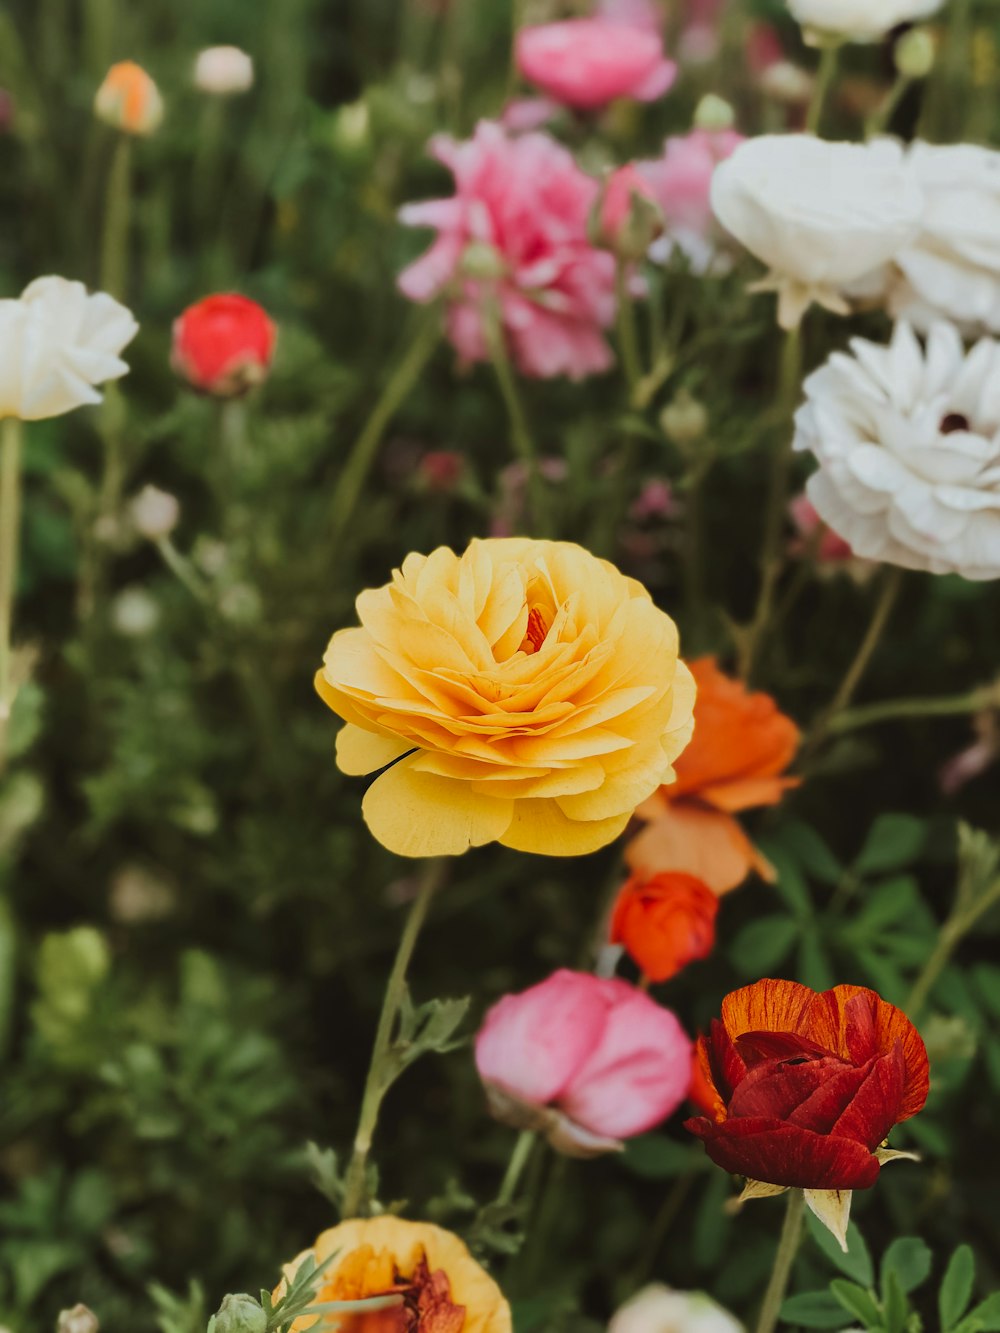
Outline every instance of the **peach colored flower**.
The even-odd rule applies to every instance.
[[[163,121],[164,109],[163,100],[156,84],[148,73],[134,61],[123,61],[111,66],[95,97],[94,108],[97,117],[113,127],[129,134],[147,135],[155,131]]]
[[[315,683],[323,700],[346,722],[337,739],[337,763],[349,775],[381,773],[369,786],[361,806],[371,833],[388,848],[408,857],[454,854],[490,842],[551,856],[590,853],[619,836],[637,806],[673,776],[673,762],[691,736],[694,689],[691,675],[678,658],[677,628],[655,605],[642,585],[573,543],[517,538],[475,540],[460,557],[447,547],[408,556],[389,584],[357,598],[360,627],[340,630],[332,639]]]
[[[648,824],[627,847],[627,860],[631,868],[649,873],[657,871],[684,871],[701,879],[719,894],[737,887],[752,870],[770,878],[770,865],[752,846],[733,814],[756,806],[778,804],[786,790],[800,781],[784,774],[797,749],[800,731],[765,692],[748,692],[742,683],[722,673],[711,656],[689,663],[698,691],[695,709],[695,736],[676,765],[676,780],[670,787],[663,787],[636,811]]]

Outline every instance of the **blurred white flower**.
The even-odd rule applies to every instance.
[[[57,1324],[57,1333],[98,1333],[99,1325],[96,1315],[87,1307],[82,1304],[78,1304],[71,1309],[64,1310],[59,1314]]]
[[[645,1288],[618,1310],[609,1324],[608,1333],[743,1333],[743,1327],[736,1318],[704,1293],[675,1291],[663,1285],[655,1284]]]
[[[58,416],[85,404],[99,403],[102,397],[93,386],[125,375],[129,366],[118,355],[137,333],[138,325],[129,310],[105,293],[88,294],[83,284],[51,276],[37,279],[26,288],[19,299],[0,299],[0,417],[18,417],[26,421]]]
[[[115,872],[110,885],[108,906],[112,919],[117,923],[125,925],[139,925],[164,920],[173,914],[177,903],[177,894],[173,885],[142,865],[130,863],[121,867]]]
[[[937,11],[944,0],[788,0],[788,7],[793,17],[804,29],[807,42],[814,43],[829,38],[852,41],[878,41],[897,25],[919,21]]]
[[[196,57],[193,76],[196,87],[203,92],[214,95],[230,95],[248,91],[254,84],[254,68],[252,56],[235,46],[224,45],[203,49]]]
[[[891,312],[925,330],[937,319],[948,319],[973,332],[1000,333],[1000,152],[968,144],[941,146],[917,141],[908,151],[907,162],[926,199],[920,232],[896,257],[902,280],[890,296]]]
[[[131,515],[134,526],[139,535],[152,541],[156,541],[168,536],[174,529],[179,521],[180,507],[177,497],[154,486],[146,485],[131,502]]]
[[[1000,343],[986,338],[966,354],[958,330],[945,323],[933,325],[924,351],[909,325],[901,321],[887,347],[856,338],[851,344],[852,355],[836,353],[804,383],[806,402],[796,415],[795,449],[813,451],[821,466],[808,482],[807,492],[820,517],[861,556],[931,573],[958,573],[973,581],[1000,577]]]
[[[888,139],[868,144],[832,143],[807,134],[761,136],[744,142],[714,170],[710,200],[717,219],[771,271],[753,290],[778,292],[778,322],[786,329],[795,327],[812,301],[839,314],[849,312],[843,289],[896,256],[917,233],[923,209],[923,194],[905,167],[901,147]]]
[[[126,637],[142,637],[152,632],[159,622],[160,616],[159,606],[155,598],[146,590],[138,585],[122,589],[112,601],[111,614],[112,623],[116,631]]]

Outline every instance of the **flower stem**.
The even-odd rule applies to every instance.
[[[393,1033],[406,990],[406,974],[421,929],[425,921],[433,898],[443,879],[446,862],[439,857],[426,863],[417,894],[412,903],[385,992],[354,1140],[352,1156],[346,1173],[342,1217],[347,1219],[360,1215],[367,1204],[367,1163],[382,1101],[393,1080],[392,1057]]]
[[[518,389],[503,333],[499,313],[494,302],[489,302],[486,309],[484,322],[490,354],[499,387],[506,406],[511,430],[511,441],[515,452],[525,468],[532,511],[534,535],[543,537],[551,536],[553,531],[544,481],[540,468],[537,452]]]
[[[866,140],[885,132],[901,100],[913,83],[913,79],[903,74],[899,74],[881,102],[865,122],[865,136]]]
[[[330,509],[330,542],[337,549],[352,518],[379,444],[391,420],[419,378],[437,345],[440,327],[440,315],[437,306],[428,309],[413,338],[386,384],[365,425],[350,449],[333,492]]]
[[[131,136],[121,131],[117,136],[113,151],[107,183],[102,235],[100,277],[103,290],[119,300],[124,300],[127,282],[131,203]]]
[[[616,268],[616,287],[618,340],[622,366],[628,390],[630,406],[635,406],[642,379],[642,374],[635,309],[628,283],[628,264],[619,259]]]
[[[783,563],[779,549],[788,494],[791,459],[792,420],[800,389],[802,362],[802,346],[800,328],[796,326],[786,332],[782,352],[777,395],[777,418],[788,425],[788,439],[780,441],[772,453],[770,483],[765,516],[764,533],[760,563],[762,582],[756,609],[742,646],[740,675],[746,680],[751,677],[759,647],[772,615],[777,584]]]
[[[805,127],[807,133],[818,134],[827,97],[833,83],[837,70],[839,55],[839,44],[831,43],[823,46],[811,100],[807,112]]]
[[[917,979],[904,1006],[905,1012],[913,1019],[919,1016],[939,977],[959,944],[979,918],[1000,900],[1000,877],[968,909],[954,911],[939,932],[938,941]]]
[[[800,1243],[805,1206],[805,1195],[802,1189],[789,1190],[785,1217],[770,1278],[756,1326],[756,1333],[771,1333],[776,1328],[781,1307],[784,1300],[792,1268]]]
[[[801,756],[803,760],[813,755],[826,739],[836,718],[849,704],[874,654],[898,597],[902,583],[903,571],[896,566],[888,570],[870,622],[856,653],[829,706],[821,715],[802,749]]]
[[[829,732],[839,734],[886,721],[909,718],[958,716],[972,714],[991,708],[1000,708],[1000,683],[957,696],[931,697],[918,697],[870,704],[846,710],[830,720]]]
[[[499,1190],[495,1202],[500,1205],[508,1204],[513,1200],[517,1187],[537,1141],[537,1136],[534,1130],[524,1130],[518,1136]]]
[[[20,539],[22,422],[16,417],[6,417],[0,424],[0,772],[5,764],[8,720],[13,703],[12,674],[12,630],[14,605],[16,594]]]

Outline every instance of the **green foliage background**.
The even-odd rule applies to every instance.
[[[407,551],[484,534],[503,507],[509,448],[503,407],[487,369],[460,376],[442,345],[393,422],[345,535],[334,542],[329,517],[342,461],[421,320],[395,291],[395,275],[426,241],[396,224],[398,205],[448,188],[423,148],[437,129],[465,133],[504,102],[511,14],[507,0],[142,0],[23,0],[0,6],[0,83],[15,96],[15,119],[0,140],[0,279],[7,295],[48,271],[96,284],[111,134],[90,117],[92,94],[112,59],[135,57],[155,75],[169,106],[163,131],[138,144],[128,299],[143,328],[128,354],[132,371],[108,407],[30,426],[19,635],[38,649],[33,680],[17,700],[11,765],[0,788],[0,1323],[17,1333],[53,1327],[58,1309],[85,1300],[109,1333],[199,1333],[226,1290],[258,1290],[334,1216],[305,1144],[344,1151],[350,1143],[378,1005],[413,874],[371,841],[359,820],[360,784],[341,778],[331,760],[335,722],[310,687],[329,633],[350,620],[357,590],[384,580]],[[726,623],[751,611],[766,457],[784,427],[767,416],[778,351],[769,302],[744,294],[749,265],[712,282],[675,270],[661,299],[678,332],[678,359],[646,412],[627,414],[619,379],[526,385],[527,406],[544,454],[567,461],[567,481],[552,489],[562,533],[620,561],[679,620],[685,652],[729,651]],[[467,1046],[416,1066],[390,1096],[377,1149],[383,1199],[472,1234],[516,1303],[517,1330],[594,1329],[646,1278],[705,1289],[749,1318],[770,1262],[781,1206],[759,1202],[736,1218],[722,1210],[734,1187],[673,1124],[631,1145],[623,1160],[539,1165],[542,1203],[528,1248],[511,1257],[475,1212],[498,1188],[513,1135],[488,1121]],[[945,801],[936,770],[971,734],[962,716],[872,727],[829,748],[803,788],[753,829],[780,872],[775,888],[754,881],[722,905],[719,953],[663,990],[691,1031],[708,1021],[728,989],[766,973],[871,984],[901,1004],[934,947],[957,881],[958,819],[996,833],[997,783],[988,775]],[[935,1062],[932,1103],[893,1143],[921,1149],[924,1164],[894,1166],[854,1213],[874,1253],[916,1231],[937,1254],[934,1289],[959,1241],[974,1247],[980,1295],[1000,1285],[996,1107],[1000,1086],[1000,973],[994,912],[940,976],[924,1026]],[[568,865],[486,849],[455,864],[411,973],[416,999],[472,994],[468,1032],[497,994],[589,957],[616,850]],[[990,682],[1000,659],[996,589],[914,575],[863,689],[866,699],[959,693]],[[282,329],[273,379],[247,406],[245,453],[226,449],[216,405],[181,391],[167,366],[171,321],[182,307],[209,291],[234,286],[265,304]],[[761,681],[805,725],[830,697],[870,614],[872,588],[837,578],[813,582],[765,656]],[[991,7],[952,0],[937,70],[900,108],[898,129],[944,139],[997,136],[996,46]],[[747,128],[762,128],[771,113],[750,84],[737,36],[713,67],[688,73],[659,106],[619,108],[579,146],[590,167],[654,153],[666,132],[684,130],[703,91],[724,93]],[[148,481],[178,493],[184,510],[176,539],[209,590],[201,602],[116,522],[100,531],[103,438],[118,430],[130,493]],[[627,508],[647,477],[668,477],[682,497],[703,476],[704,538],[697,582],[686,576],[676,527],[632,523]],[[213,42],[235,42],[254,54],[259,82],[252,94],[212,107],[189,86],[193,53]],[[657,413],[681,389],[706,402],[710,425],[696,463],[663,437]],[[439,494],[422,477],[423,454],[456,449],[467,462],[462,483]],[[152,597],[157,623],[143,634],[122,633],[122,592]],[[845,338],[838,321],[820,315],[807,330],[810,365]],[[802,1254],[795,1290],[824,1285],[830,1262],[812,1240]],[[885,52],[857,48],[848,64],[855,81],[886,79]],[[779,5],[762,5],[805,61]],[[838,108],[844,134],[858,132],[849,103]],[[934,1325],[934,1296],[911,1298]],[[854,324],[880,337],[879,315]]]

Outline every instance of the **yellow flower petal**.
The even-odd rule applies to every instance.
[[[338,766],[343,773],[352,776],[366,775],[377,771],[407,752],[412,747],[397,736],[379,734],[365,730],[353,724],[347,724],[338,734],[336,740],[336,756]]]
[[[364,796],[362,810],[370,831],[388,849],[402,856],[427,857],[462,854],[470,848],[500,839],[510,824],[514,808],[513,800],[486,796],[474,791],[468,783],[414,771],[409,760],[402,760],[375,781]]]
[[[504,845],[513,849],[542,855],[571,856],[588,854],[609,844],[623,831],[631,817],[630,813],[608,819],[579,821],[569,819],[561,811],[555,800],[529,798],[518,800],[514,806],[514,817],[506,833],[498,839]]]

